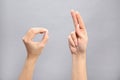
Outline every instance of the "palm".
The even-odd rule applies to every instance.
[[[87,46],[87,39],[88,41],[87,37],[88,39],[87,34],[85,30],[81,30],[81,33],[85,36],[83,38],[79,38],[78,36],[77,40],[77,44],[78,42],[77,46],[75,46],[69,45],[70,49],[72,53],[80,53],[85,51]]]

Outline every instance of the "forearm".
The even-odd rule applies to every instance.
[[[87,80],[87,76],[86,67],[86,53],[83,53],[79,55],[73,54],[72,55],[72,80]]]
[[[24,67],[23,68],[22,72],[19,78],[19,80],[32,80],[32,78],[34,70],[35,64],[37,60],[36,58],[31,58],[27,57],[25,63]]]
[[[48,30],[44,28],[38,28],[40,27],[36,28],[30,28],[23,38],[23,41],[25,45],[27,52],[27,56],[24,67],[23,68],[23,69],[19,78],[19,80],[32,80],[32,78],[34,70],[35,64],[42,51],[45,46],[46,42],[47,44],[48,36]],[[34,37],[38,34],[44,34],[42,40],[37,42],[34,42],[33,38],[34,40]]]

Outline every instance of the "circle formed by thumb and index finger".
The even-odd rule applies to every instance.
[[[48,30],[44,28],[42,28],[36,27],[38,28],[30,28],[26,34],[25,36],[28,40],[32,40],[35,36],[35,35],[44,33],[48,33]]]

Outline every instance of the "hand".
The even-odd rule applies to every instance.
[[[77,11],[71,10],[71,13],[73,20],[75,28],[76,29],[72,32],[71,33],[68,38],[69,46],[72,54],[77,54],[86,53],[87,44],[88,40],[87,31],[86,31],[84,23],[81,16],[80,15]]]
[[[33,58],[37,58],[39,56],[46,44],[48,39],[48,30],[44,28],[31,28],[31,30],[30,28],[24,37],[23,36],[23,41],[26,47],[27,51],[27,57]],[[39,42],[34,42],[33,39],[35,36],[36,35],[38,34],[44,34],[44,35],[41,41]]]

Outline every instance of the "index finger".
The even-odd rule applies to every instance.
[[[76,15],[77,19],[80,29],[85,29],[84,21],[83,20],[79,12],[77,11],[76,10]]]
[[[76,12],[73,10],[71,10],[71,14],[73,21],[75,28],[75,30],[78,24],[78,22],[76,16]]]
[[[31,40],[36,36],[34,35],[39,34],[47,32],[47,29],[43,28],[33,28],[29,29],[30,30],[26,33],[25,37],[29,40]]]

